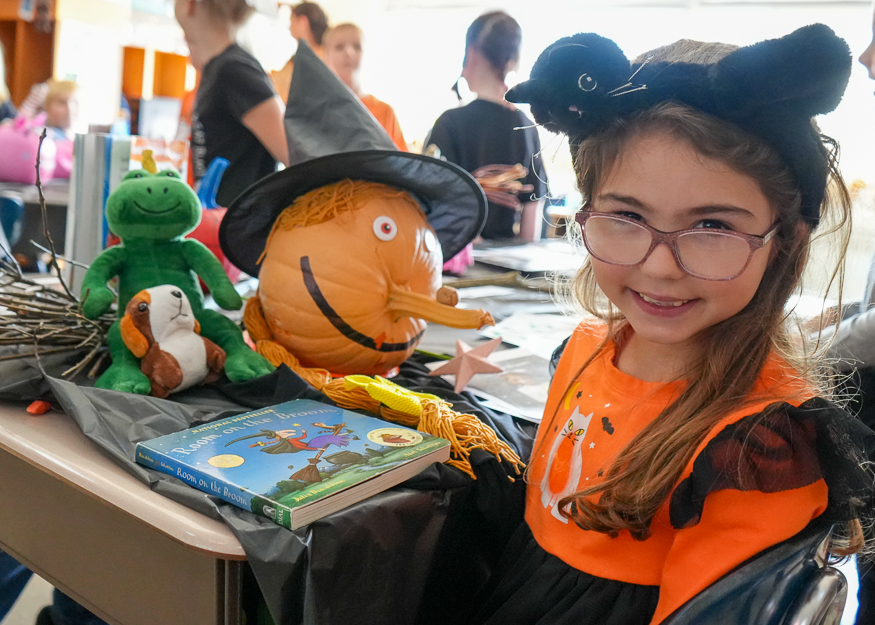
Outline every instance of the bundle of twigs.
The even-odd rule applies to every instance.
[[[69,289],[61,273],[55,248],[47,226],[46,208],[39,177],[39,159],[37,159],[37,182],[45,236],[49,244],[51,259],[50,264],[56,275],[61,290],[25,277],[10,250],[2,250],[7,258],[0,258],[0,343],[0,347],[11,346],[19,348],[12,353],[0,356],[0,361],[29,357],[38,357],[47,354],[82,351],[85,355],[63,373],[63,377],[74,376],[93,362],[89,375],[93,375],[106,353],[98,356],[106,341],[107,332],[115,319],[115,313],[108,313],[94,320],[87,319],[82,312],[80,301]],[[44,130],[39,145],[45,136]]]
[[[26,278],[16,263],[0,259],[0,320],[0,346],[19,346],[15,353],[0,356],[0,361],[48,354],[86,350],[85,355],[71,367],[62,373],[64,377],[76,375],[97,358],[101,347],[106,344],[106,335],[110,326],[115,320],[115,314],[106,314],[94,320],[87,319],[82,313],[80,302],[67,291],[61,291]]]

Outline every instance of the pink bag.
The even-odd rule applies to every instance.
[[[459,276],[463,275],[468,267],[474,264],[473,251],[473,244],[468,244],[464,249],[455,256],[443,264],[443,272],[453,274]]]
[[[0,125],[0,181],[35,184],[37,152],[39,148],[39,133],[45,121],[45,114],[36,117],[32,121],[21,115],[16,118],[13,123]],[[47,137],[43,142],[40,158],[40,176],[42,183],[52,179],[56,166],[56,143]]]
[[[67,139],[55,140],[56,150],[56,165],[52,177],[58,179],[69,179],[71,174],[74,148],[74,141]]]

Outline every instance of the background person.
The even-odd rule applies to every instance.
[[[254,182],[275,171],[278,163],[288,164],[288,151],[283,122],[284,107],[262,67],[254,57],[235,43],[236,31],[253,10],[245,0],[175,0],[175,14],[190,49],[191,63],[202,74],[193,109],[191,144],[194,179],[199,181],[214,158],[224,157],[231,163],[223,176],[217,195],[219,206],[228,206],[237,195]]]
[[[386,131],[399,150],[408,151],[407,144],[405,140],[397,117],[391,106],[372,95],[364,93],[361,85],[360,74],[363,52],[363,32],[357,25],[350,23],[343,23],[329,30],[325,38],[325,47],[323,60],[356,95]]]
[[[815,343],[822,337],[833,338],[827,354],[834,359],[840,373],[849,376],[845,384],[850,397],[849,408],[869,427],[875,429],[875,256],[871,262],[863,298],[859,301],[843,307],[843,315],[837,310],[829,310],[823,321],[830,326],[821,333],[815,332],[809,336],[809,343]],[[871,556],[858,556],[857,565],[859,575],[857,625],[869,625],[875,622],[875,566]],[[858,61],[867,68],[870,79],[875,80],[875,16],[873,16],[873,39],[860,56]]]
[[[532,186],[533,190],[520,194],[521,211],[489,201],[487,220],[481,235],[485,239],[505,239],[519,237],[528,241],[539,240],[541,233],[544,198],[547,194],[547,177],[540,154],[541,147],[536,128],[526,115],[504,99],[507,75],[518,67],[522,34],[519,24],[508,14],[499,11],[482,14],[470,26],[467,32],[462,76],[478,99],[463,107],[446,111],[436,121],[425,142],[427,153],[435,145],[440,151],[440,156],[472,173],[484,166],[522,164],[529,172],[522,182]]]
[[[78,118],[79,109],[78,94],[79,85],[74,81],[49,79],[46,83],[47,88],[43,105],[46,116],[47,135],[56,140],[72,140],[71,131]]]
[[[304,40],[318,56],[322,57],[324,52],[323,39],[328,27],[328,19],[324,11],[318,4],[311,2],[302,2],[292,8],[290,31],[293,38],[299,41]],[[277,92],[286,104],[294,66],[294,55],[283,68],[270,74],[271,79]]]
[[[17,114],[17,110],[12,102],[9,90],[6,82],[5,57],[3,47],[4,46],[0,45],[0,122],[6,119],[14,118]]]

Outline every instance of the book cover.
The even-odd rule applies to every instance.
[[[311,400],[296,400],[217,421],[137,444],[136,459],[138,463],[174,476],[199,489],[267,518],[286,528],[295,529],[391,487],[415,475],[433,462],[443,462],[449,458],[449,441],[405,427]]]

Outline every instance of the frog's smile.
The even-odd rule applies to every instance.
[[[424,332],[424,329],[408,341],[401,343],[388,343],[377,340],[355,330],[339,315],[327,301],[317,283],[310,266],[309,256],[303,256],[300,261],[304,282],[308,292],[319,309],[331,324],[346,337],[356,343],[371,349],[382,352],[391,352],[406,351],[416,345]]]
[[[178,202],[170,208],[163,210],[158,211],[150,210],[144,207],[137,202],[136,201],[132,201],[135,206],[142,211],[146,213],[154,215],[159,214],[164,214],[176,210],[180,207],[180,203]]]

